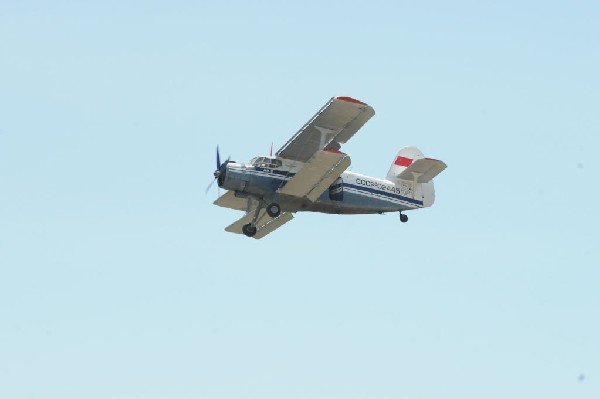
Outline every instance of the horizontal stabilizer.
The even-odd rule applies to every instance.
[[[328,150],[320,150],[315,153],[295,176],[281,189],[280,194],[302,198],[306,198],[312,202],[316,201],[325,190],[350,166],[351,161],[349,156],[341,152]]]
[[[427,183],[440,173],[446,168],[446,164],[439,160],[428,158],[416,159],[405,169],[398,175],[398,179],[414,181],[414,180],[418,183]]]

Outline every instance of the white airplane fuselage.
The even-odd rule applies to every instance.
[[[302,165],[282,165],[278,167],[267,167],[252,163],[244,163],[228,162],[223,173],[219,178],[219,186],[225,189],[234,191],[236,196],[241,198],[250,197],[262,199],[266,203],[275,202],[279,203],[282,211],[287,212],[309,211],[333,214],[368,214],[403,211],[431,206],[435,199],[433,181],[426,183],[418,183],[401,180],[394,181],[372,177],[348,171],[343,172],[340,177],[313,202],[306,199],[279,195],[278,191],[295,175]]]

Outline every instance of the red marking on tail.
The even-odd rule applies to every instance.
[[[413,160],[413,159],[408,158],[400,156],[398,156],[395,161],[394,164],[399,166],[406,167],[410,166],[412,164]]]

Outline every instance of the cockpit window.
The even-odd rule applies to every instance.
[[[268,157],[256,157],[251,160],[251,164],[254,166],[262,167],[267,168],[278,168],[282,166],[282,162],[280,159]]]

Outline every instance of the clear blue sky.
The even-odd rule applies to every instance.
[[[37,2],[4,0],[0,5],[0,398],[458,398],[598,398],[600,394],[600,280],[598,234],[600,99],[600,5],[593,1],[486,2],[242,1]],[[449,165],[436,181],[437,203],[429,209],[411,213],[409,224],[400,224],[397,215],[351,217],[304,213],[264,240],[257,241],[222,231],[241,214],[211,205],[217,192],[203,193],[213,175],[215,145],[238,162],[268,152],[272,141],[277,149],[333,95],[349,95],[371,104],[377,113],[343,149],[353,157],[352,171],[383,177],[398,148],[412,144]]]

